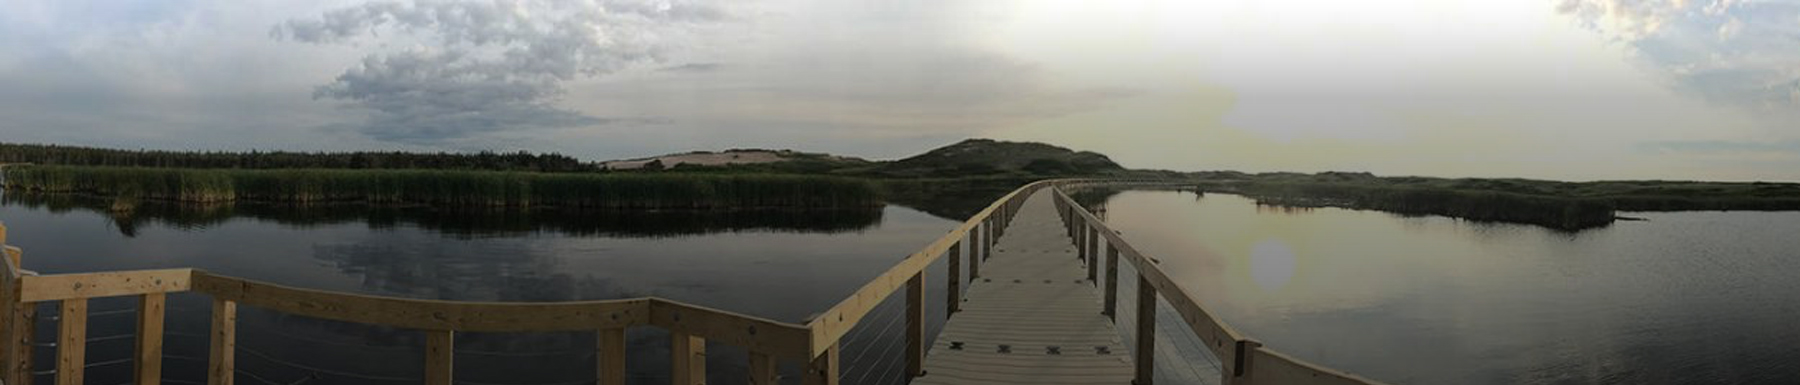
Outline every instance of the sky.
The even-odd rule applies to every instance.
[[[969,0],[498,1],[0,0],[0,141],[153,149],[503,151],[558,152],[593,161],[728,148],[785,148],[884,159],[904,157],[970,137],[1039,141],[1104,153],[1127,167],[1181,170],[1364,171],[1382,174],[1568,179],[1800,180],[1800,0],[1285,0]]]

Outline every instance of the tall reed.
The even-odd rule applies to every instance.
[[[826,176],[738,174],[602,174],[437,170],[372,170],[294,169],[264,170],[54,166],[11,166],[4,168],[4,188],[46,192],[77,193],[119,198],[187,202],[223,202],[239,200],[296,204],[350,202],[378,204],[417,204],[441,206],[553,206],[586,208],[677,209],[809,207],[865,207],[880,204],[877,189],[867,180]]]

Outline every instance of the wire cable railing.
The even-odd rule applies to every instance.
[[[1140,253],[1095,215],[1060,189],[1055,189],[1058,208],[1083,257],[1096,266],[1104,254],[1109,267],[1118,261],[1116,268],[1107,268],[1107,279],[1117,278],[1128,282],[1108,283],[1107,305],[1120,332],[1129,336],[1126,340],[1136,362],[1136,383],[1203,383],[1210,368],[1217,368],[1220,380],[1225,383],[1371,384],[1375,381],[1302,361],[1278,352],[1240,334],[1204,309],[1195,298],[1157,266],[1160,261]]]

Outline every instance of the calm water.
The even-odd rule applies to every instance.
[[[187,267],[300,287],[407,297],[462,300],[557,301],[656,296],[796,323],[835,304],[870,279],[952,228],[957,222],[897,206],[866,210],[697,213],[440,212],[416,209],[314,208],[305,210],[247,207],[200,210],[144,207],[128,218],[109,214],[77,199],[37,200],[10,196],[0,210],[12,244],[25,248],[25,267],[44,273]],[[246,307],[241,313],[238,362],[243,383],[416,383],[421,369],[422,333],[288,316]],[[463,334],[458,336],[458,380],[481,384],[551,384],[593,381],[593,333],[494,334]],[[128,383],[131,317],[135,299],[95,300],[90,321],[89,383]],[[210,300],[196,294],[172,296],[166,374],[178,380],[203,380]],[[631,332],[631,377],[637,382],[667,381],[667,336],[650,327]],[[714,344],[709,371],[715,382],[742,382],[744,352]],[[872,354],[859,363],[871,380],[890,365]],[[53,308],[43,307],[40,342],[54,334]],[[38,350],[39,370],[47,370],[54,349],[45,345]],[[880,336],[861,336],[862,341],[887,341]]]
[[[1400,217],[1379,212],[1330,209],[1287,211],[1261,208],[1238,196],[1145,191],[1121,193],[1105,203],[1109,222],[1139,249],[1163,260],[1162,266],[1230,324],[1286,353],[1384,381],[1421,384],[1478,383],[1800,383],[1800,213],[1731,212],[1633,213],[1650,221],[1617,223],[1611,227],[1572,234],[1519,225],[1470,223],[1441,217]]]

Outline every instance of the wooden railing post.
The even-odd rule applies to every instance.
[[[986,245],[984,245],[984,260],[989,259],[992,257],[993,248],[997,245],[1000,234],[999,224],[997,219],[991,217],[990,216],[986,234]]]
[[[599,385],[624,385],[626,378],[626,341],[625,328],[609,328],[598,330],[596,343],[598,352],[596,377]]]
[[[18,279],[4,269],[0,270],[0,299],[4,301],[0,305],[0,381],[10,384],[29,384],[32,380],[31,373],[32,340],[35,333],[35,304],[23,302],[22,287]],[[0,255],[5,260],[0,262],[8,263],[17,268],[22,258],[22,250],[6,245],[6,228],[0,223]]]
[[[1120,275],[1118,269],[1119,253],[1117,248],[1109,245],[1107,254],[1106,267],[1106,280],[1104,294],[1104,302],[1103,313],[1116,322],[1117,318],[1116,312],[1118,280]]]
[[[1091,280],[1094,276],[1094,271],[1091,267],[1095,266],[1099,261],[1099,244],[1101,239],[1099,235],[1100,230],[1091,226],[1087,232],[1086,251],[1087,261],[1090,267],[1090,272],[1089,277]]]
[[[834,344],[814,360],[809,364],[802,385],[839,385],[839,345]]]
[[[1067,235],[1072,244],[1078,245],[1078,241],[1075,235],[1079,225],[1079,217],[1077,216],[1071,215],[1069,219],[1065,223]]]
[[[209,364],[209,385],[232,385],[235,381],[235,336],[237,316],[237,302],[215,298],[213,302],[211,342]]]
[[[960,311],[960,290],[962,279],[962,272],[961,268],[962,262],[961,242],[957,242],[952,244],[948,251],[947,298],[947,304],[946,319]]]
[[[703,338],[679,331],[671,331],[671,363],[672,377],[671,385],[703,385],[706,379],[705,341]]]
[[[1134,360],[1136,365],[1133,385],[1153,385],[1154,367],[1157,292],[1148,280],[1140,275],[1138,280],[1136,341]]]
[[[425,362],[425,385],[453,385],[454,369],[454,332],[449,330],[426,330]]]
[[[906,373],[908,378],[918,377],[924,375],[923,365],[925,357],[923,302],[924,273],[914,274],[908,281],[906,288],[906,326],[905,333],[906,343],[905,347]]]
[[[134,383],[140,385],[159,385],[161,379],[164,326],[166,307],[166,293],[151,293],[140,296],[137,322],[134,361]]]
[[[1062,203],[1059,201],[1062,205],[1063,219],[1066,235],[1071,238],[1073,237],[1074,225],[1073,221],[1074,219],[1074,213],[1070,209],[1066,203]]]
[[[992,249],[995,242],[994,231],[994,221],[990,218],[984,221],[982,236],[982,254],[981,256],[983,261],[991,257]]]
[[[31,353],[35,344],[36,339],[37,321],[39,317],[37,302],[24,302],[19,304],[14,320],[16,333],[13,339],[20,354],[13,358],[15,364],[14,371],[19,380],[15,383],[25,384],[32,383],[33,378],[32,371],[35,367],[35,355]],[[15,294],[22,293],[15,290]]]
[[[1257,349],[1263,347],[1262,343],[1252,340],[1239,340],[1234,343],[1234,353],[1230,362],[1222,362],[1221,365],[1228,365],[1220,370],[1222,377],[1220,384],[1227,385],[1241,385],[1256,384],[1256,379],[1250,375],[1254,366],[1253,358]]]
[[[779,373],[776,359],[770,355],[752,350],[749,354],[749,367],[750,385],[774,385],[779,383]]]
[[[1076,239],[1077,249],[1077,258],[1083,260],[1087,260],[1089,256],[1089,250],[1088,243],[1092,239],[1087,235],[1093,230],[1084,222],[1077,231]]]
[[[997,206],[998,210],[995,215],[996,221],[997,221],[996,232],[997,237],[1003,236],[1010,221],[1007,212],[1009,209],[1005,203]]]
[[[60,315],[57,350],[56,385],[82,385],[84,381],[86,334],[88,313],[87,298],[63,299],[60,304]]]
[[[980,254],[979,227],[969,232],[965,243],[968,250],[968,254],[969,264],[968,262],[970,280],[973,284],[973,281],[981,276],[980,271],[981,261],[979,257]]]
[[[1089,258],[1085,260],[1087,267],[1087,279],[1094,285],[1098,285],[1098,267],[1101,261],[1098,253],[1092,253]],[[1107,245],[1107,249],[1111,249],[1111,245]]]
[[[1004,214],[1005,208],[1003,204],[996,207],[996,210],[990,215],[990,219],[995,223],[994,233],[996,240],[1004,234],[1006,223]]]

